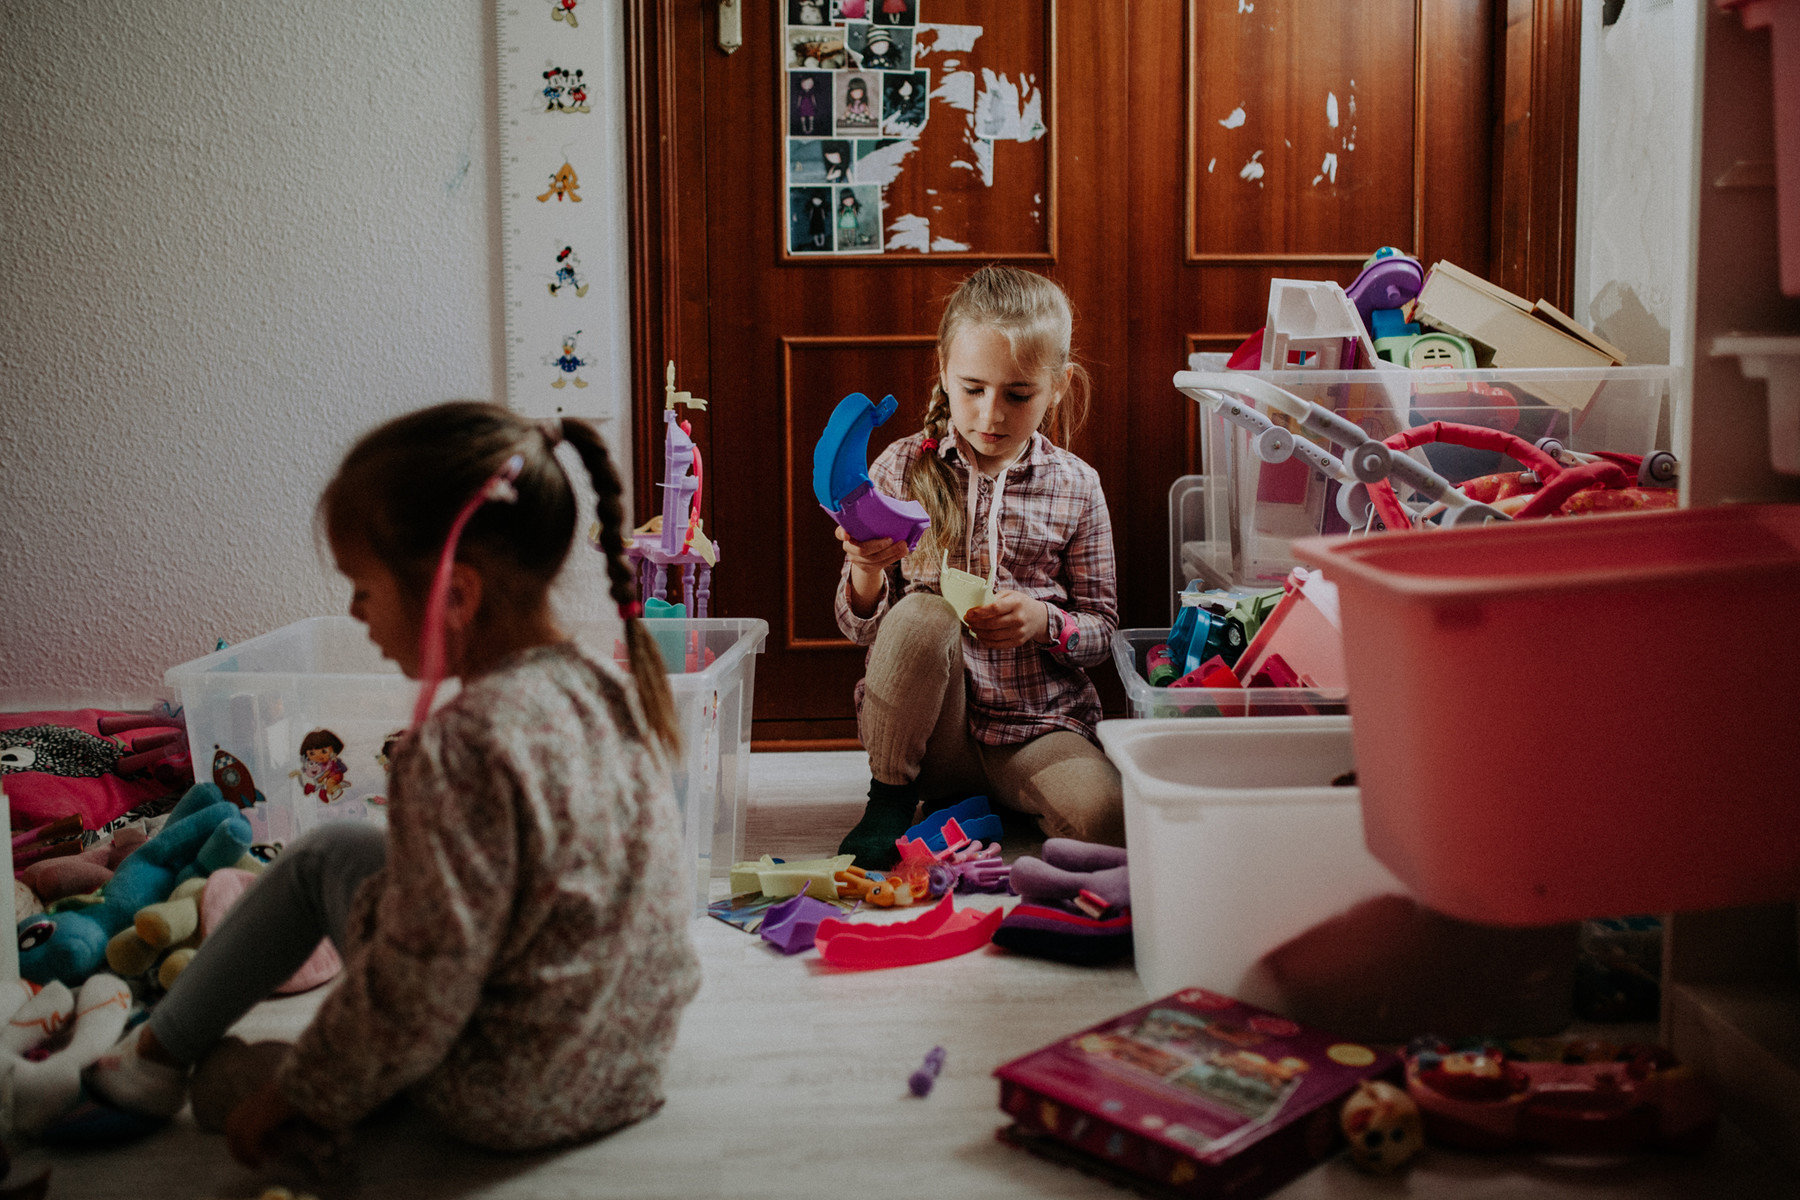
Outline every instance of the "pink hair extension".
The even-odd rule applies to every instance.
[[[410,727],[413,731],[420,727],[429,714],[435,693],[445,673],[445,623],[448,594],[457,546],[465,526],[481,506],[490,501],[513,503],[518,496],[512,485],[523,469],[523,456],[513,454],[500,469],[469,497],[452,523],[439,559],[427,602],[421,635],[420,658],[420,689]]]

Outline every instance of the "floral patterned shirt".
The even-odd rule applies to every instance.
[[[525,1150],[588,1137],[650,1114],[663,1102],[662,1074],[682,1009],[698,989],[699,968],[690,937],[680,821],[670,779],[627,674],[566,644],[527,650],[472,681],[401,747],[392,769],[386,866],[362,884],[352,903],[342,975],[280,1070],[278,1083],[294,1108],[327,1128],[347,1128],[402,1090],[456,1136],[483,1146]]]

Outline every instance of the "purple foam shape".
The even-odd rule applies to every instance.
[[[787,955],[792,955],[813,947],[818,927],[825,918],[841,916],[840,910],[825,902],[811,898],[803,893],[770,907],[759,930],[761,937]]]
[[[882,538],[905,542],[910,550],[915,549],[919,540],[931,522],[923,506],[915,501],[894,499],[875,489],[872,483],[863,483],[842,498],[839,510],[825,509],[853,540],[861,542]]]

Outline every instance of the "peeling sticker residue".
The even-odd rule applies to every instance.
[[[888,226],[885,244],[886,249],[916,250],[921,253],[928,253],[931,248],[928,218],[909,213],[900,215]]]
[[[907,158],[917,150],[917,142],[913,138],[895,141],[875,149],[856,161],[857,182],[885,186],[892,183],[898,176]]]
[[[951,107],[967,112],[973,112],[975,107],[975,80],[972,73],[965,71],[950,71],[941,76],[938,86],[931,92],[931,97]]]
[[[1003,74],[982,68],[982,92],[976,99],[973,125],[976,138],[1025,142],[1041,138],[1046,131],[1042,119],[1042,92],[1023,77],[1016,85]]]
[[[1264,152],[1260,149],[1253,154],[1251,158],[1239,172],[1240,177],[1247,181],[1254,181],[1259,180],[1265,175],[1265,168],[1259,161]]]
[[[1209,174],[1213,172],[1216,165],[1216,157],[1209,160],[1207,170]]]
[[[1240,105],[1226,117],[1217,123],[1228,129],[1232,129],[1240,127],[1246,123],[1247,117],[1245,109]]]
[[[985,186],[991,187],[993,176],[993,140],[966,135],[965,142],[973,152],[974,162],[961,159],[952,160],[951,167],[972,171],[978,174]]]
[[[930,247],[932,251],[949,252],[956,252],[967,251],[972,247],[967,243],[960,242],[944,237],[940,237],[933,240]]]
[[[1329,177],[1330,182],[1335,186],[1338,163],[1337,154],[1329,151],[1325,156],[1320,172],[1312,181],[1314,186]]]
[[[1339,124],[1339,116],[1338,101],[1335,93],[1328,93],[1326,108],[1328,127],[1336,130]]]
[[[925,59],[931,52],[954,53],[972,52],[985,27],[978,25],[940,24],[922,22],[917,25],[915,61]],[[929,33],[933,36],[928,42],[924,36]]]

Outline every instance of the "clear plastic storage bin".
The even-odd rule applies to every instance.
[[[1112,641],[1114,663],[1127,694],[1133,718],[1327,715],[1345,713],[1348,699],[1343,689],[1276,688],[1183,688],[1153,687],[1146,681],[1145,664],[1148,649],[1169,639],[1169,629],[1125,629],[1115,631]]]
[[[1576,452],[1610,451],[1644,456],[1653,450],[1673,374],[1670,367],[1647,367],[1450,370],[1264,371],[1250,374],[1355,422],[1378,439],[1434,420],[1504,429],[1531,443],[1549,437]],[[1172,590],[1178,591],[1191,579],[1203,579],[1208,587],[1279,586],[1295,563],[1290,542],[1299,537],[1350,532],[1336,505],[1338,483],[1325,479],[1294,457],[1276,465],[1262,462],[1253,450],[1249,432],[1201,406],[1202,473],[1177,479],[1170,496]],[[1453,483],[1519,467],[1500,453],[1435,443],[1410,452]],[[1216,356],[1194,355],[1191,370],[1216,371]],[[1280,425],[1292,423],[1266,412]]]
[[[206,779],[217,751],[229,752],[247,769],[267,803],[251,814],[259,838],[283,842],[332,819],[385,822],[386,747],[410,720],[418,685],[381,657],[360,623],[346,615],[304,620],[174,668],[164,678],[185,707],[191,749],[199,778]],[[685,752],[673,779],[681,810],[696,914],[705,910],[714,874],[724,877],[743,852],[743,813],[747,801],[755,658],[766,640],[767,624],[758,618],[650,621],[662,647]],[[301,750],[310,735],[324,730],[330,758],[311,765]],[[598,650],[596,629],[574,629]],[[440,690],[441,698],[456,694],[453,681]]]

